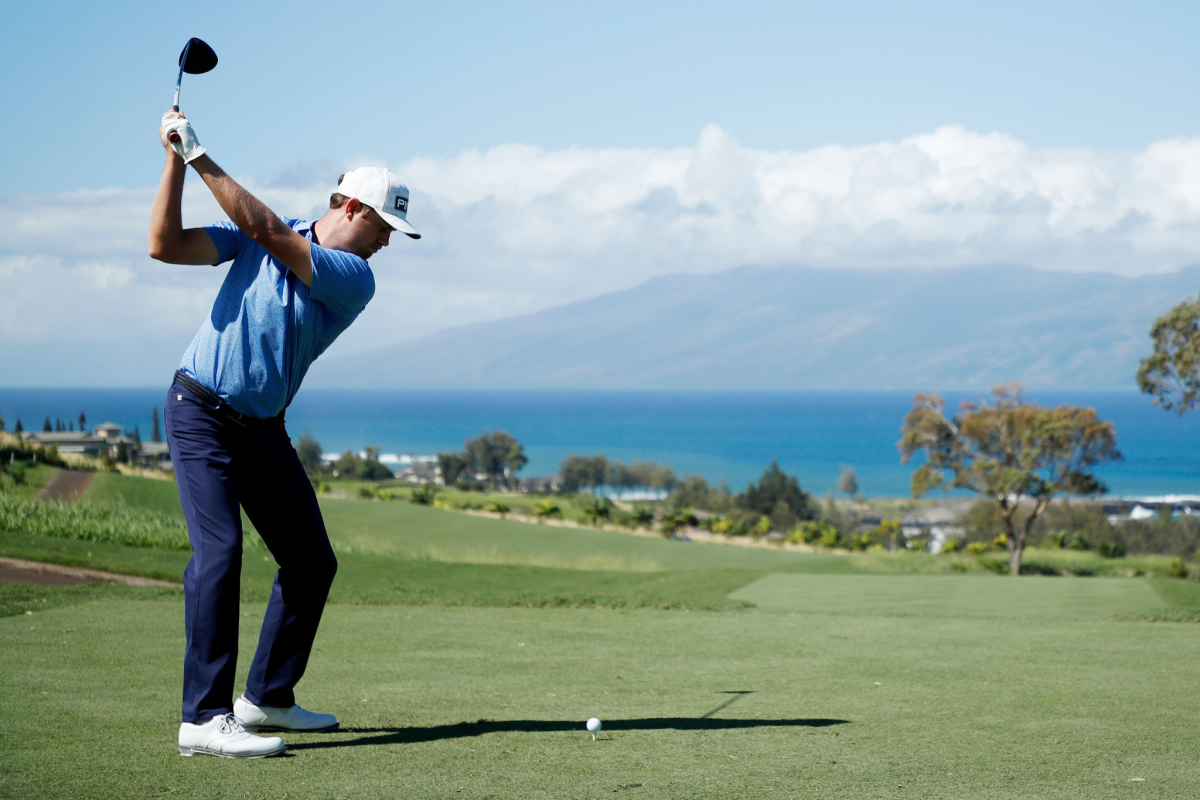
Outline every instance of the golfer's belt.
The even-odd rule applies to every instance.
[[[242,424],[253,427],[272,428],[282,428],[284,424],[285,410],[274,417],[266,419],[246,415],[232,409],[226,402],[210,389],[181,370],[177,370],[174,376],[174,383],[186,389],[198,398],[218,411]]]

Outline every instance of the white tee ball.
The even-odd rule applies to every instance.
[[[594,733],[598,731],[602,728],[602,723],[600,719],[593,716],[586,721],[586,729],[590,732]]]

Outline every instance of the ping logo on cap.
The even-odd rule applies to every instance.
[[[396,195],[395,200],[394,209],[402,213],[406,213],[408,200],[407,198],[401,195]]]

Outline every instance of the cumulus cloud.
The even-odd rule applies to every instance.
[[[457,324],[513,315],[628,287],[665,272],[710,272],[745,264],[839,267],[941,267],[1008,262],[1055,270],[1096,270],[1131,275],[1168,271],[1200,260],[1200,138],[1156,142],[1142,151],[1036,150],[1005,134],[977,134],[954,125],[898,141],[856,147],[830,146],[803,152],[768,152],[745,148],[718,126],[709,126],[693,147],[670,149],[572,149],[551,151],[519,144],[391,165],[412,187],[411,219],[425,236],[419,243],[399,240],[375,258],[378,298],[333,352],[346,352],[387,344]],[[160,265],[143,255],[153,187],[137,190],[83,190],[66,194],[0,197],[1,330],[7,340],[73,339],[118,345],[155,331],[164,349],[182,350],[221,281],[218,270]],[[319,215],[338,173],[368,160],[301,165],[282,176],[241,176],[240,180],[272,207],[297,217]],[[200,182],[190,178],[184,199],[185,224],[200,224],[223,216]],[[97,308],[129,308],[124,317],[96,321]]]

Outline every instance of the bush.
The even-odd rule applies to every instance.
[[[948,538],[943,544],[940,553],[949,554],[957,552],[962,548],[962,541],[957,538]]]
[[[828,548],[833,548],[841,545],[842,537],[840,531],[835,527],[827,523],[817,523],[822,526],[822,530],[818,542],[822,546]]]
[[[713,517],[706,521],[705,527],[713,533],[729,536],[744,536],[747,532],[747,528],[745,520],[726,517]]]
[[[494,513],[496,513],[503,517],[511,511],[511,507],[502,501],[497,499],[493,499],[484,505],[484,510]]]
[[[1168,575],[1173,578],[1182,578],[1186,579],[1189,575],[1188,570],[1186,565],[1180,557],[1176,557],[1171,560]]]
[[[687,527],[694,527],[698,525],[698,521],[691,509],[685,508],[680,508],[665,514],[664,515],[660,525],[660,530],[664,536],[670,536],[677,532],[679,529]]]
[[[40,536],[170,550],[190,550],[185,520],[177,516],[124,506],[108,506],[72,505],[54,502],[23,501],[0,493],[0,529],[33,536]],[[249,550],[262,550],[264,546],[258,535],[247,532],[242,546]]]
[[[967,544],[965,549],[967,553],[974,555],[978,555],[983,553],[987,550],[987,546],[986,542],[976,541]]]
[[[629,522],[635,527],[644,527],[648,528],[652,526],[654,521],[655,513],[653,508],[647,505],[641,504],[635,504]]]
[[[375,488],[368,486],[363,486],[358,489],[357,493],[360,498],[367,499],[372,499],[375,495]]]
[[[1068,532],[1063,530],[1055,530],[1047,533],[1042,542],[1042,546],[1049,549],[1061,549],[1067,547],[1068,536]]]
[[[1098,553],[1104,558],[1123,558],[1126,554],[1125,545],[1118,541],[1101,540],[1098,546]]]
[[[1081,533],[1075,533],[1070,539],[1067,546],[1070,549],[1082,551],[1086,551],[1091,549],[1091,543],[1086,536]]]
[[[429,506],[434,504],[438,491],[437,487],[427,481],[413,490],[409,498],[412,503]]]
[[[555,500],[548,498],[535,504],[532,508],[532,512],[535,518],[540,521],[548,519],[557,519],[562,517],[562,512],[561,508]]]
[[[867,550],[871,543],[871,534],[868,532],[861,532],[852,536],[850,540],[850,548],[855,551],[861,552]],[[880,550],[884,549],[880,545]]]
[[[835,541],[839,536],[836,528],[827,522],[809,520],[798,523],[791,531],[788,536],[788,540],[792,542],[809,544],[814,542],[821,543],[830,536],[830,530]]]
[[[589,523],[599,526],[612,517],[612,502],[607,498],[600,498],[590,495],[584,495],[580,502],[580,508],[584,517]]]

